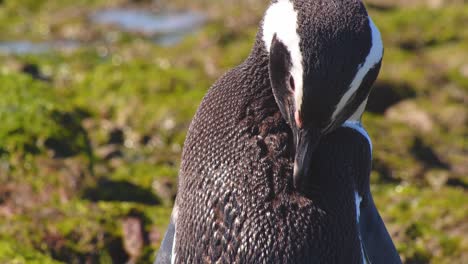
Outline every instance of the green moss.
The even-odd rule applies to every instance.
[[[112,118],[128,118],[129,125],[138,129],[149,130],[157,126],[166,118],[170,117],[187,122],[197,106],[193,103],[201,99],[208,84],[202,77],[198,71],[174,68],[164,69],[158,65],[147,61],[134,60],[117,64],[111,60],[99,64],[80,82],[74,87],[73,96],[79,106],[92,109],[97,113],[108,112]],[[118,115],[124,112],[128,117]],[[172,108],[177,103],[180,107]]]
[[[468,91],[468,77],[461,72],[461,69],[452,69],[448,77],[461,87]]]
[[[23,264],[54,264],[63,263],[54,260],[50,257],[39,252],[23,246],[18,244],[15,239],[11,239],[5,240],[0,238],[0,263]]]
[[[68,0],[62,1],[30,0],[14,1],[16,0],[5,0],[1,3],[0,14],[0,29],[3,33],[0,39],[5,40],[16,39],[23,39],[25,35],[29,38],[38,40],[55,36],[69,26],[69,21],[80,17],[80,27],[85,27],[86,23],[81,16],[80,10],[88,11],[92,8],[98,8],[111,5],[110,1],[103,0],[84,0],[72,1]],[[121,1],[114,1],[114,5]],[[49,14],[56,14],[58,15],[52,16]],[[23,19],[26,17],[30,19]]]
[[[11,154],[16,153],[30,153],[35,154],[50,149],[54,150],[56,155],[63,156],[68,156],[87,150],[86,136],[81,128],[80,121],[81,118],[79,114],[69,111],[70,107],[66,107],[66,102],[60,101],[55,95],[49,86],[26,76],[15,74],[10,75],[0,75],[0,92],[2,96],[0,99],[0,118],[2,122],[0,129],[0,145],[3,151]]]
[[[380,12],[374,16],[376,24],[378,25],[384,36],[384,41],[387,45],[391,44],[395,44],[402,48],[411,50],[421,48],[426,46],[439,45],[452,41],[459,41],[468,37],[468,30],[460,28],[459,26],[468,23],[468,8],[465,6],[453,6],[440,9],[432,9],[424,7],[400,9],[384,12]]]
[[[468,200],[463,190],[444,187],[436,192],[426,188],[422,188],[412,185],[373,185],[372,188],[377,207],[385,219],[391,233],[404,228],[404,234],[400,234],[394,238],[398,248],[406,261],[421,261],[424,263],[430,260],[439,263],[440,261],[457,263],[458,259],[466,248],[460,241],[463,239],[463,234],[454,232],[465,220],[468,216],[467,205]],[[434,256],[428,247],[437,248],[440,244],[444,253]],[[451,254],[447,254],[450,250]]]
[[[440,243],[443,250],[444,255],[455,256],[455,255],[460,253],[459,250],[459,249],[461,246],[461,238],[454,238],[447,236],[446,236],[442,238]]]
[[[177,167],[163,164],[157,165],[153,165],[146,163],[134,163],[128,166],[120,168],[112,175],[112,179],[128,179],[128,175],[132,175],[131,182],[143,186],[150,186],[154,180],[165,178],[170,178],[175,179],[178,174],[178,170]]]

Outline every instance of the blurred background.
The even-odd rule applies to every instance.
[[[0,263],[150,263],[164,234],[175,196],[179,161],[186,131],[197,106],[210,85],[226,70],[240,63],[249,53],[260,20],[268,0],[169,0],[0,0]],[[461,0],[366,0],[366,5],[382,33],[386,50],[380,77],[376,83],[363,121],[374,142],[372,189],[378,207],[405,263],[468,263],[468,2]]]

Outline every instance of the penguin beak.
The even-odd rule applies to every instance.
[[[321,136],[321,131],[317,129],[313,128],[303,128],[305,129],[294,128],[294,134],[296,151],[295,156],[294,169],[293,180],[295,188],[300,191],[307,177],[310,176],[310,169],[312,156],[320,140]]]

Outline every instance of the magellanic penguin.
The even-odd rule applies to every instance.
[[[191,124],[184,147],[179,177],[178,192],[169,227],[155,263],[401,263],[400,258],[373,202],[369,187],[369,177],[371,165],[371,142],[360,121],[371,87],[379,72],[383,53],[383,45],[379,31],[369,16],[363,4],[357,0],[277,0],[271,2],[262,21],[254,46],[248,58],[240,65],[229,71],[212,86],[203,100]]]

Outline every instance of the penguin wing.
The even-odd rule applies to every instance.
[[[367,201],[365,205],[361,206],[360,210],[359,227],[365,255],[370,263],[394,264],[401,263],[401,260],[398,253],[388,232],[381,217],[376,208],[370,190],[367,194]]]
[[[362,187],[363,195],[362,199],[363,203],[360,202],[356,205],[359,206],[359,216],[358,223],[364,254],[365,263],[381,264],[396,264],[402,262],[392,240],[376,207],[370,190],[369,181],[370,167],[372,156],[372,142],[367,132],[362,126],[360,122],[348,121],[343,124],[343,127],[352,129],[359,134],[359,137],[365,138],[365,141],[357,138],[355,133],[353,139],[350,135],[348,139],[361,147],[365,146],[370,148],[368,159],[359,160],[354,163],[355,169],[355,179],[360,179],[367,178]]]
[[[174,245],[176,232],[175,231],[175,224],[174,211],[178,209],[175,208],[172,214],[170,223],[164,237],[159,250],[156,257],[154,264],[168,264],[172,263]]]

